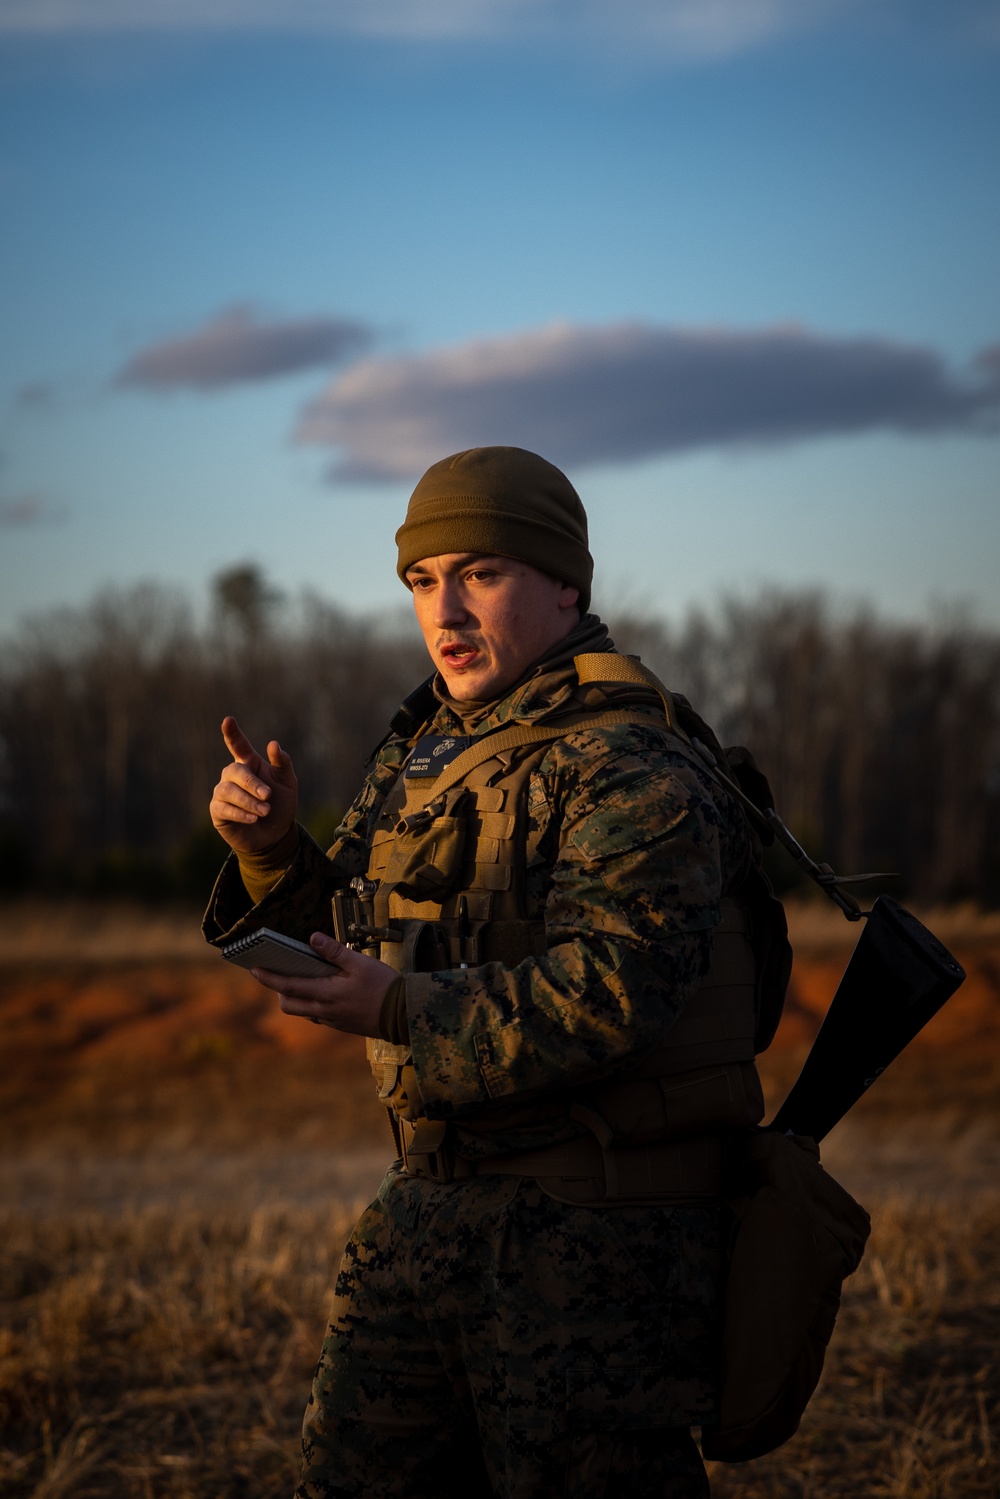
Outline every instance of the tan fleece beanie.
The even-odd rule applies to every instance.
[[[434,464],[419,481],[411,497],[405,521],[395,535],[398,548],[397,573],[405,583],[406,569],[418,561],[443,554],[468,552],[505,556],[525,562],[579,590],[581,615],[589,608],[593,566],[589,551],[586,512],[574,488],[560,470],[536,454],[516,447],[484,447],[463,451]]]

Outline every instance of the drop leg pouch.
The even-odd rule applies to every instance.
[[[818,1149],[812,1140],[755,1129],[739,1139],[734,1163],[732,1207],[737,1221],[726,1288],[719,1423],[702,1431],[702,1447],[705,1458],[733,1462],[747,1461],[774,1450],[794,1434],[819,1378],[839,1307],[842,1283],[859,1265],[870,1230],[870,1217],[820,1165]]]

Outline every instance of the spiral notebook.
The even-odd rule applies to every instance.
[[[255,967],[267,969],[285,976],[302,977],[325,976],[340,970],[321,957],[307,944],[265,927],[225,945],[220,950],[222,958],[248,969]]]

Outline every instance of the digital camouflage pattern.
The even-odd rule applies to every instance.
[[[680,740],[669,734],[649,692],[622,684],[600,694],[601,708],[647,707],[649,723],[577,730],[547,747],[529,781],[529,819],[525,917],[545,922],[548,952],[509,969],[499,964],[408,976],[406,1005],[416,1078],[427,1116],[455,1121],[459,1151],[472,1156],[534,1148],[580,1133],[563,1111],[542,1104],[525,1117],[519,1104],[623,1069],[660,1044],[708,969],[722,895],[740,883],[750,857],[745,823]],[[330,895],[337,886],[367,870],[370,834],[412,744],[422,733],[461,734],[467,726],[446,701],[433,716],[389,737],[327,855],[304,833],[291,863],[261,903],[251,906],[233,857],[222,873],[206,919],[205,934],[217,944],[266,925],[306,939],[313,930],[331,931]],[[536,724],[594,706],[592,688],[579,689],[572,662],[533,677],[477,721],[476,734],[513,722]]]
[[[348,1496],[593,1496],[623,1493],[705,1499],[708,1482],[687,1428],[714,1415],[722,1244],[728,1221],[723,1204],[597,1209],[559,1205],[528,1179],[482,1176],[443,1186],[392,1170],[348,1245],[305,1423],[302,1499]],[[532,1148],[581,1133],[569,1117],[566,1089],[626,1069],[661,1043],[708,970],[722,895],[740,886],[751,855],[744,820],[665,725],[653,695],[629,684],[598,690],[578,686],[569,649],[567,659],[538,671],[497,705],[462,718],[448,701],[399,715],[328,855],[303,833],[294,857],[259,904],[251,904],[233,857],[221,874],[205,922],[205,935],[218,945],[266,924],[305,939],[312,930],[331,931],[330,893],[367,867],[371,832],[412,744],[424,733],[459,734],[628,705],[648,709],[648,722],[577,730],[538,752],[530,781],[525,917],[545,922],[549,950],[510,969],[498,964],[407,977],[407,1011],[414,1064],[426,1114],[452,1121],[459,1151],[473,1157]],[[582,627],[576,651],[596,650],[592,617]]]
[[[296,1499],[359,1499],[370,1496],[530,1499],[590,1499],[626,1493],[639,1499],[704,1499],[709,1484],[688,1427],[712,1415],[716,1372],[718,1291],[727,1211],[720,1206],[620,1209],[612,1213],[557,1204],[532,1183],[513,1178],[480,1178],[445,1186],[392,1172],[350,1239],[338,1278],[331,1317],[303,1426],[303,1475]]]

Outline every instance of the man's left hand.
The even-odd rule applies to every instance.
[[[322,933],[312,933],[310,944],[320,957],[335,965],[330,974],[311,978],[285,976],[266,969],[255,968],[250,971],[263,986],[278,992],[281,1010],[285,1013],[317,1021],[346,1032],[374,1037],[379,1036],[379,1016],[382,1003],[390,986],[398,976],[396,971],[379,960],[349,948]]]

